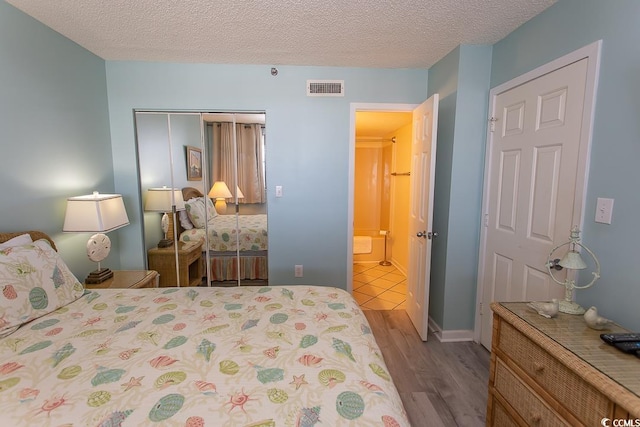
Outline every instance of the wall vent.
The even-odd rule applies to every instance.
[[[344,96],[344,80],[307,80],[307,96]]]

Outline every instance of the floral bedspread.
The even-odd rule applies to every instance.
[[[349,294],[337,288],[308,286],[219,288],[110,289],[91,291],[76,301],[29,323],[0,341],[0,425],[15,426],[138,426],[142,425],[199,426],[409,426],[402,404],[365,317]]]
[[[267,214],[257,214],[255,215],[239,215],[237,224],[235,215],[218,215],[210,219],[207,228],[209,235],[209,249],[215,251],[234,251],[238,250],[245,251],[256,251],[267,250]],[[204,228],[196,228],[184,231],[179,239],[185,242],[203,240],[206,234]]]

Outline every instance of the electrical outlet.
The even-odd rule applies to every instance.
[[[294,270],[294,276],[297,277],[303,277],[303,265],[295,265]]]

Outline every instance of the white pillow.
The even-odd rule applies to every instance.
[[[193,198],[185,202],[185,207],[189,218],[195,227],[201,229],[205,227],[205,222],[209,219],[216,217],[218,214],[210,198],[206,197],[200,197],[196,198]],[[205,212],[205,199],[206,203],[206,215]]]
[[[0,243],[0,250],[9,248],[11,247],[20,246],[34,242],[33,241],[31,237],[28,233],[27,233],[20,235],[13,238],[3,243]]]
[[[179,214],[179,220],[181,225],[183,229],[188,230],[192,229],[195,227],[194,226],[190,219],[186,210],[180,210],[178,216]]]

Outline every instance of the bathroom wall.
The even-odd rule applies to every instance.
[[[409,249],[409,222],[410,176],[396,176],[391,178],[392,207],[391,211],[390,226],[391,233],[388,238],[388,259],[401,271],[406,274],[408,270],[409,257],[408,253]],[[411,154],[412,124],[410,122],[393,132],[396,139],[395,148],[395,155],[393,161],[391,172],[404,173],[410,171],[411,165]]]
[[[359,235],[366,235],[375,234],[380,230],[388,230],[390,213],[390,191],[391,145],[390,141],[376,141],[372,142],[356,142],[354,186],[354,234]]]

